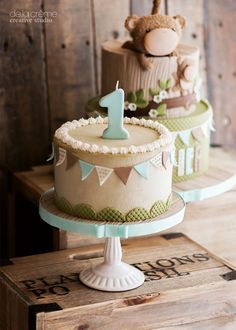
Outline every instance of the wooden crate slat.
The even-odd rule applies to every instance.
[[[14,0],[0,2],[1,40],[1,58],[0,93],[1,112],[0,119],[1,136],[0,139],[1,148],[0,157],[0,163],[13,169],[23,169],[30,165],[43,163],[48,152],[49,146],[49,139],[47,95],[44,60],[45,56],[43,26],[39,23],[30,23],[10,22],[14,14],[13,9],[23,9],[30,12],[38,12],[41,8],[39,1],[28,0],[27,2],[19,1],[18,6]]]
[[[102,324],[102,329],[160,329],[184,325],[199,324],[207,324],[206,330],[211,329],[211,319],[216,325],[219,318],[221,323],[235,325],[236,301],[235,291],[236,287],[235,268],[207,251],[184,235],[179,233],[168,234],[157,237],[151,237],[123,240],[124,260],[134,265],[144,272],[146,280],[145,284],[134,290],[123,292],[104,292],[91,289],[81,284],[79,280],[79,272],[86,267],[102,262],[102,246],[92,246],[75,249],[21,258],[12,260],[15,264],[0,268],[1,290],[5,298],[13,299],[8,310],[4,304],[0,312],[0,320],[7,330],[11,321],[6,317],[6,310],[10,313],[12,309],[22,310],[33,323],[32,316],[37,319],[37,329],[52,330],[83,328],[100,329]],[[23,329],[20,317],[17,312],[12,314],[18,321],[17,326],[14,330]],[[12,293],[17,292],[18,300],[12,297]]]

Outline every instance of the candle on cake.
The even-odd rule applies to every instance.
[[[100,106],[109,108],[108,109],[108,128],[105,129],[102,136],[105,139],[128,139],[129,137],[129,132],[125,129],[123,125],[124,107],[124,90],[118,87],[119,83],[118,81],[117,81],[115,90],[109,94],[101,98],[100,102]]]

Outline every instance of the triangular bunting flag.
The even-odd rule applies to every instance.
[[[65,161],[66,157],[66,150],[60,147],[59,148],[59,152],[58,161],[57,161],[55,166],[59,166]]]
[[[90,174],[93,170],[95,166],[94,165],[81,160],[79,160],[79,163],[81,171],[81,181],[85,180]]]
[[[159,153],[154,157],[150,160],[151,164],[158,168],[162,167],[162,152]]]
[[[167,169],[169,162],[170,157],[170,153],[166,151],[163,151],[162,154],[162,163],[164,168]]]
[[[53,159],[55,155],[54,149],[54,145],[52,142],[52,151],[48,158],[45,160],[48,162],[52,160],[53,160]]]
[[[100,186],[104,184],[104,183],[109,177],[113,171],[113,170],[114,169],[105,167],[97,166],[96,165],[96,169],[99,180]]]
[[[192,134],[193,138],[199,142],[202,140],[203,136],[203,132],[201,127],[197,127],[199,128],[196,128],[192,130]]]
[[[186,146],[190,145],[189,144],[189,140],[191,132],[191,130],[185,130],[187,131],[182,131],[178,132],[178,134],[181,139]]]
[[[132,168],[133,167],[118,167],[120,168],[115,168],[114,170],[117,175],[126,186],[126,184],[129,178]]]
[[[71,153],[67,153],[67,159],[66,170],[67,170],[74,166],[74,165],[77,161],[77,157],[76,157]]]
[[[137,172],[139,174],[146,179],[148,179],[149,173],[149,162],[145,162],[134,166],[134,168]]]
[[[173,150],[170,155],[170,160],[171,164],[175,167],[178,167],[178,163],[177,163],[175,154],[175,150]]]
[[[174,131],[175,132],[171,132],[172,136],[173,142],[175,141],[178,134],[178,133]]]

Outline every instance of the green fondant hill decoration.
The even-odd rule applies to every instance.
[[[155,202],[149,211],[141,207],[138,207],[131,210],[126,214],[124,214],[120,211],[114,208],[107,207],[96,213],[92,206],[88,204],[79,204],[72,206],[64,197],[60,197],[56,192],[54,198],[54,202],[58,209],[66,213],[76,217],[79,219],[83,219],[99,221],[120,222],[128,222],[141,221],[154,218],[167,211],[171,204],[171,194],[168,198],[166,202],[160,201]]]

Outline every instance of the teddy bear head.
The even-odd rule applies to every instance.
[[[125,26],[130,33],[133,40],[133,44],[136,50],[139,52],[156,56],[164,56],[169,55],[174,52],[179,42],[181,37],[182,31],[185,25],[185,18],[179,15],[175,16],[163,15],[157,13],[152,15],[139,17],[140,16],[133,15],[128,17],[125,22]]]

